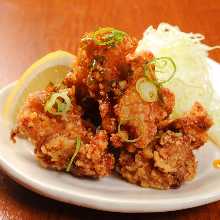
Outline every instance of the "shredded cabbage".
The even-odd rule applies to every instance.
[[[188,33],[182,32],[177,26],[173,26],[166,23],[161,23],[156,30],[151,26],[144,32],[143,39],[139,41],[138,47],[135,52],[139,55],[147,51],[151,51],[155,57],[171,57],[174,61],[176,65],[176,74],[172,79],[164,84],[164,86],[169,88],[176,94],[176,102],[174,110],[171,117],[175,118],[181,116],[185,112],[189,111],[195,101],[198,101],[206,107],[209,113],[214,118],[215,129],[210,130],[213,131],[220,130],[220,98],[216,94],[213,88],[213,86],[210,80],[211,72],[208,63],[208,51],[213,49],[220,48],[219,46],[211,47],[201,42],[204,38],[204,36],[200,34]],[[210,132],[210,136],[220,145],[220,138],[216,133]]]

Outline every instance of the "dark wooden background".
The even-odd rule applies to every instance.
[[[207,36],[205,42],[212,45],[220,44],[220,0],[107,0],[9,0],[0,0],[0,87],[18,78],[21,73],[35,60],[51,50],[63,49],[75,53],[77,48],[80,36],[85,32],[92,30],[99,26],[113,26],[124,30],[135,36],[140,38],[143,32],[148,25],[157,25],[162,21],[178,25],[185,31],[200,32]],[[37,220],[46,219],[56,220],[77,219],[115,219],[151,219],[158,220],[162,219],[169,220],[220,220],[220,202],[213,203],[205,206],[181,211],[164,213],[144,214],[125,214],[104,212],[71,206],[42,197],[19,186],[9,178],[0,169],[0,219],[14,219],[12,220],[25,219]],[[210,56],[220,62],[220,51],[213,51]]]

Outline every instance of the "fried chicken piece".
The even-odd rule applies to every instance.
[[[162,189],[174,188],[179,186],[186,181],[192,180],[196,173],[197,162],[193,153],[193,150],[202,146],[207,140],[207,132],[213,122],[201,104],[195,103],[190,112],[181,118],[173,120],[167,120],[161,121],[158,125],[158,132],[150,144],[142,150],[141,149],[137,150],[132,153],[125,151],[121,153],[119,161],[119,172],[121,173],[122,177],[133,183],[146,187],[150,187]]]
[[[83,126],[81,118],[81,109],[75,104],[74,91],[74,87],[69,90],[69,94],[74,93],[70,96],[72,100],[72,107],[70,112],[63,117],[59,116],[54,116],[49,113],[45,113],[44,106],[51,94],[51,92],[46,90],[40,91],[30,94],[17,116],[17,124],[16,128],[12,132],[12,137],[17,135],[21,137],[29,139],[33,144],[40,144],[40,145],[44,142],[46,138],[54,134],[64,131],[70,132],[78,134],[86,139],[87,133]]]
[[[79,176],[86,176],[97,177],[106,176],[110,174],[114,167],[114,162],[115,162],[113,154],[107,153],[108,142],[108,138],[107,135],[105,131],[101,131],[93,137],[88,144],[81,148],[74,163],[74,165],[72,171],[73,174]]]
[[[85,128],[83,120],[81,118],[82,111],[80,107],[75,104],[75,96],[72,87],[69,91],[68,96],[71,97],[72,105],[71,109],[64,116],[55,116],[44,111],[44,106],[51,93],[47,91],[36,92],[28,97],[17,118],[17,126],[12,133],[13,139],[16,135],[28,139],[35,145],[35,153],[37,158],[42,166],[58,170],[65,170],[71,158],[75,151],[75,142],[77,137],[80,137],[81,141],[80,151],[77,155],[73,164],[74,168],[77,171],[71,173],[78,173],[76,175],[96,177],[109,175],[114,167],[114,158],[111,154],[107,152],[107,148],[108,140],[105,131],[95,135],[87,129]]]
[[[186,136],[181,136],[171,131],[166,131],[161,137],[153,146],[137,151],[137,153],[129,153],[125,151],[121,153],[119,160],[119,171],[123,178],[132,183],[138,184],[143,187],[149,187],[161,189],[175,188],[180,186],[184,181],[192,179],[195,175],[196,171],[196,164],[195,158],[190,147],[190,142]]]
[[[74,154],[75,150],[75,139],[68,136],[70,134],[66,134],[56,133],[55,134],[50,136],[45,140],[43,144],[37,144],[35,147],[35,152],[37,159],[42,166],[46,168],[56,169],[57,170],[65,170],[67,166],[72,155]]]
[[[81,142],[80,149],[72,165],[71,172],[73,175],[80,176],[86,176],[96,178],[104,176],[108,176],[114,168],[114,159],[113,155],[107,152],[108,139],[105,131],[101,131],[91,138],[88,144]],[[71,158],[75,151],[75,139],[70,137],[66,134],[56,134],[52,136],[42,145],[35,148],[35,152],[38,159],[42,166],[46,168],[51,168],[59,170],[65,170],[68,165]]]
[[[58,132],[64,129],[64,124],[59,122],[62,120],[58,117],[57,118],[49,117],[45,113],[44,109],[44,105],[50,94],[49,92],[45,91],[37,91],[36,93],[30,94],[18,114],[16,122],[16,128],[12,130],[11,135],[12,138],[15,142],[15,137],[17,136],[29,139],[33,144],[42,143],[46,137]]]
[[[75,85],[77,89],[77,94],[84,94],[84,96],[80,95],[77,102],[81,104],[80,97],[90,96],[91,97],[98,101],[101,118],[101,126],[109,133],[115,132],[117,125],[112,106],[123,93],[127,87],[131,70],[131,66],[125,57],[129,54],[135,51],[137,44],[137,40],[131,37],[127,34],[125,34],[122,41],[118,42],[113,45],[99,45],[94,40],[89,37],[86,41],[84,37],[81,41],[77,56],[76,62],[74,65],[73,72],[67,75],[63,82],[69,87]],[[99,38],[104,38],[110,33],[100,33]],[[89,33],[85,36],[90,36],[95,32]]]
[[[131,139],[138,138],[136,141],[131,144],[136,148],[145,148],[153,139],[157,132],[157,124],[162,120],[168,117],[173,108],[175,100],[174,94],[169,91],[168,89],[162,88],[159,90],[159,94],[160,98],[155,102],[147,102],[142,99],[136,90],[135,85],[132,85],[126,92],[115,107],[115,113],[117,116],[119,122],[125,122],[126,126],[125,128],[127,132],[127,136]],[[118,147],[127,146],[126,141],[123,140],[120,133],[115,133],[117,134],[112,134],[111,139],[113,146]]]
[[[173,120],[168,120],[162,121],[159,125],[160,129],[169,129],[182,132],[183,134],[188,136],[191,140],[191,145],[192,149],[196,149],[203,145],[207,140],[208,138],[208,134],[207,132],[209,128],[213,125],[213,121],[212,120],[208,115],[207,111],[204,108],[200,103],[196,102],[193,106],[191,111],[188,113],[184,115],[186,116]]]
[[[77,59],[74,65],[73,72],[68,75],[64,81],[69,87],[73,85],[86,85],[90,95],[99,99],[106,99],[109,95],[109,91],[113,92],[116,97],[121,94],[124,86],[126,86],[119,82],[127,78],[130,70],[130,64],[127,62],[126,57],[129,53],[133,53],[136,48],[137,44],[137,40],[133,38],[126,34],[121,42],[118,42],[112,46],[106,45],[97,45],[94,40],[90,39],[86,40],[81,40],[80,47],[77,55]],[[105,35],[106,33],[102,34]]]
[[[158,87],[158,100],[153,102],[148,102],[142,99],[136,88],[136,84],[139,79],[146,75],[144,65],[152,59],[153,59],[153,55],[150,53],[146,53],[141,56],[135,56],[131,55],[127,57],[128,62],[130,62],[132,70],[132,75],[129,80],[129,86],[126,90],[123,96],[121,96],[117,103],[114,107],[114,112],[116,116],[119,126],[121,125],[124,127],[124,131],[122,133],[118,128],[118,133],[111,134],[111,141],[113,146],[117,147],[125,147],[131,152],[135,151],[135,148],[145,148],[153,139],[157,132],[157,124],[162,120],[168,117],[172,111],[175,103],[175,96],[169,89],[163,88]],[[154,69],[152,70],[148,75],[148,80],[157,81],[155,74]]]
[[[179,134],[181,133],[177,133],[167,130],[161,137],[159,143],[156,147],[154,153],[154,159],[155,163],[154,166],[158,168],[161,171],[165,173],[175,173],[176,176],[183,181],[186,180],[190,180],[194,177],[196,170],[196,165],[195,158],[191,149],[191,141],[189,137],[190,136]]]

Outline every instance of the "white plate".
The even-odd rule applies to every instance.
[[[98,181],[92,180],[75,178],[67,174],[44,169],[39,166],[34,157],[33,150],[33,146],[25,140],[18,140],[16,144],[12,144],[9,138],[9,128],[4,127],[1,122],[0,133],[0,166],[16,181],[29,189],[34,191],[42,195],[61,201],[86,207],[109,211],[126,212],[155,212],[168,211],[189,208],[209,203],[220,199],[220,170],[212,168],[212,161],[220,157],[220,149],[210,142],[209,142],[196,153],[198,161],[198,173],[196,177],[193,181],[186,183],[178,189],[169,190],[165,191],[142,188],[128,183],[116,177],[107,177]],[[220,83],[220,79],[217,74],[220,73],[220,65],[210,60],[210,63],[213,69],[213,81],[218,88],[217,82]],[[12,84],[0,90],[0,104],[3,103],[13,85]],[[2,104],[0,107],[0,120],[1,118]]]

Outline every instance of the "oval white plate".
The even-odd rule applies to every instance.
[[[117,177],[107,177],[98,181],[92,180],[75,178],[67,174],[44,169],[39,166],[34,157],[33,150],[33,146],[25,140],[18,140],[17,144],[13,144],[9,139],[10,130],[1,123],[0,132],[0,166],[16,181],[20,184],[42,195],[61,201],[86,207],[109,211],[126,212],[155,212],[168,211],[189,208],[209,203],[220,199],[220,170],[212,168],[212,161],[220,157],[220,150],[213,143],[209,142],[196,153],[198,161],[198,174],[194,180],[186,183],[178,189],[164,191],[142,188],[128,183]],[[209,60],[211,66],[213,70],[213,82],[216,89],[218,86],[216,82],[220,83],[220,79],[218,75],[220,72],[220,65],[213,61]],[[2,117],[2,104],[13,86],[12,84],[0,90],[0,120]]]

